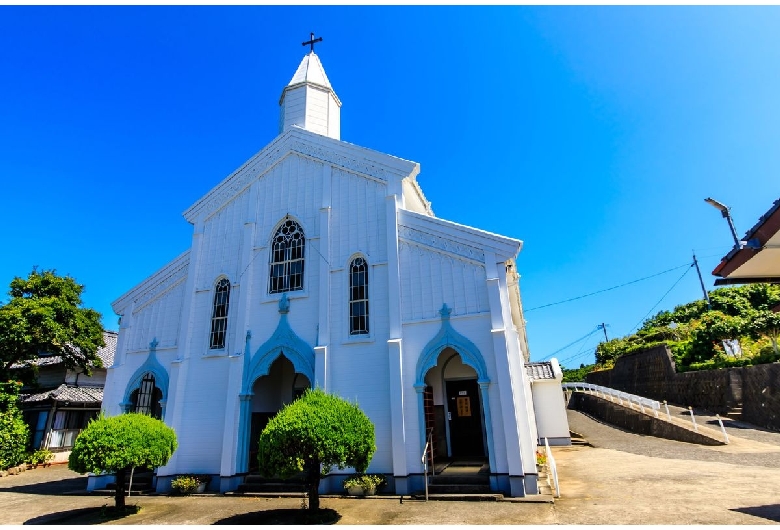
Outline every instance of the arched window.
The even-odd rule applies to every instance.
[[[160,419],[162,415],[162,410],[160,404],[162,394],[161,390],[156,387],[153,373],[146,373],[142,379],[140,387],[131,394],[132,412],[147,414],[155,418]]]
[[[293,220],[287,219],[277,231],[272,240],[270,270],[269,293],[278,293],[303,289],[304,258],[305,240],[304,234],[300,226]]]
[[[230,286],[228,279],[222,278],[217,284],[215,290],[211,323],[210,344],[210,349],[221,349],[225,347],[225,343],[227,328],[227,320],[229,304]]]
[[[350,267],[349,298],[350,330],[350,335],[369,334],[369,329],[368,284],[368,266],[366,261],[363,257],[358,257],[352,261]]]

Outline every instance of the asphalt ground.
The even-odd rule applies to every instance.
[[[732,444],[719,447],[707,447],[628,433],[600,423],[576,411],[569,411],[570,428],[591,444],[553,448],[562,496],[551,503],[414,501],[396,496],[377,499],[323,498],[320,506],[337,511],[340,517],[338,524],[369,525],[422,525],[611,525],[624,524],[647,525],[759,525],[780,523],[780,434],[732,425],[727,427]],[[113,505],[113,497],[86,493],[86,477],[70,471],[64,466],[52,466],[0,478],[0,524],[74,524],[80,509]],[[229,524],[241,515],[284,509],[300,509],[301,500],[294,498],[262,498],[206,494],[184,497],[153,495],[128,498],[128,503],[141,505],[140,513],[104,524],[138,525],[194,525]]]

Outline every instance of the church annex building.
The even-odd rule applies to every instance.
[[[169,491],[171,480],[181,474],[211,474],[210,490],[234,491],[256,467],[256,439],[269,418],[308,388],[318,387],[359,404],[375,425],[377,450],[367,472],[387,475],[390,493],[408,494],[425,489],[421,456],[430,432],[436,459],[478,459],[489,465],[491,490],[515,497],[538,493],[535,451],[539,442],[531,380],[526,369],[528,351],[515,260],[521,248],[521,241],[436,218],[416,179],[421,167],[417,163],[340,141],[340,103],[313,48],[303,59],[281,96],[280,134],[183,213],[193,228],[191,247],[111,304],[121,320],[114,364],[108,371],[102,408],[109,416],[137,410],[161,418],[177,432],[179,447],[167,465],[157,469],[157,491]],[[321,482],[321,492],[340,492],[349,470],[335,471]],[[562,393],[548,414],[565,416]],[[102,487],[109,477],[90,477],[90,489]],[[567,426],[550,443],[569,443]]]

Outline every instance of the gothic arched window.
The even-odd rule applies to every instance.
[[[368,266],[366,261],[363,257],[358,257],[351,262],[350,269],[349,292],[349,309],[350,335],[369,334],[369,329],[368,284]]]
[[[294,221],[288,218],[278,229],[272,240],[270,262],[269,293],[278,293],[303,289],[304,258],[305,240],[303,229]]]
[[[228,279],[222,278],[216,285],[214,297],[211,323],[210,344],[210,349],[221,349],[225,347],[226,334],[227,330],[227,320],[229,304],[230,284]]]
[[[162,397],[162,391],[156,387],[153,373],[146,373],[142,380],[139,388],[132,393],[131,398],[131,408],[132,412],[147,414],[155,418],[160,419],[162,415],[162,410],[160,405],[160,401]]]

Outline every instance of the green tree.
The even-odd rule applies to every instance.
[[[693,362],[701,362],[712,358],[716,352],[722,351],[722,341],[729,339],[736,339],[745,331],[745,319],[735,316],[731,316],[719,311],[707,311],[699,321],[699,326],[694,327],[692,334],[690,351]]]
[[[17,382],[0,383],[0,470],[21,464],[24,460],[26,455],[26,447],[29,436],[29,430],[18,407],[18,394],[21,384]]]
[[[562,371],[563,375],[562,381],[563,383],[572,382],[584,382],[586,375],[594,370],[596,365],[595,364],[585,365],[581,363],[579,368],[575,369],[569,369],[562,367]]]
[[[352,467],[359,472],[365,472],[376,450],[374,428],[373,424],[357,405],[318,389],[306,391],[303,396],[285,407],[271,420],[261,434],[258,449],[259,470],[264,475],[286,478],[302,472],[306,472],[306,483],[309,494],[309,511],[319,510],[319,497],[318,490],[321,477],[327,475],[334,466],[340,469]]]
[[[10,282],[9,301],[0,306],[0,382],[11,379],[12,366],[25,367],[33,371],[16,372],[29,384],[34,373],[34,362],[42,352],[60,356],[67,368],[80,368],[89,374],[91,367],[101,367],[101,362],[96,353],[104,344],[100,313],[82,306],[81,296],[85,287],[77,283],[73,278],[58,276],[54,270],[38,271],[34,268],[27,278],[16,277]]]
[[[68,466],[71,470],[81,473],[114,473],[116,478],[115,506],[118,510],[125,508],[125,481],[130,471],[135,467],[153,468],[165,465],[177,447],[175,431],[161,421],[144,414],[128,413],[117,416],[107,417],[103,415],[91,421],[88,425],[77,437],[70,455]]]
[[[751,319],[747,326],[754,337],[758,338],[765,335],[769,337],[771,341],[775,355],[779,354],[778,347],[778,336],[780,336],[780,313],[776,313],[771,311],[766,310],[757,313],[755,317]]]

